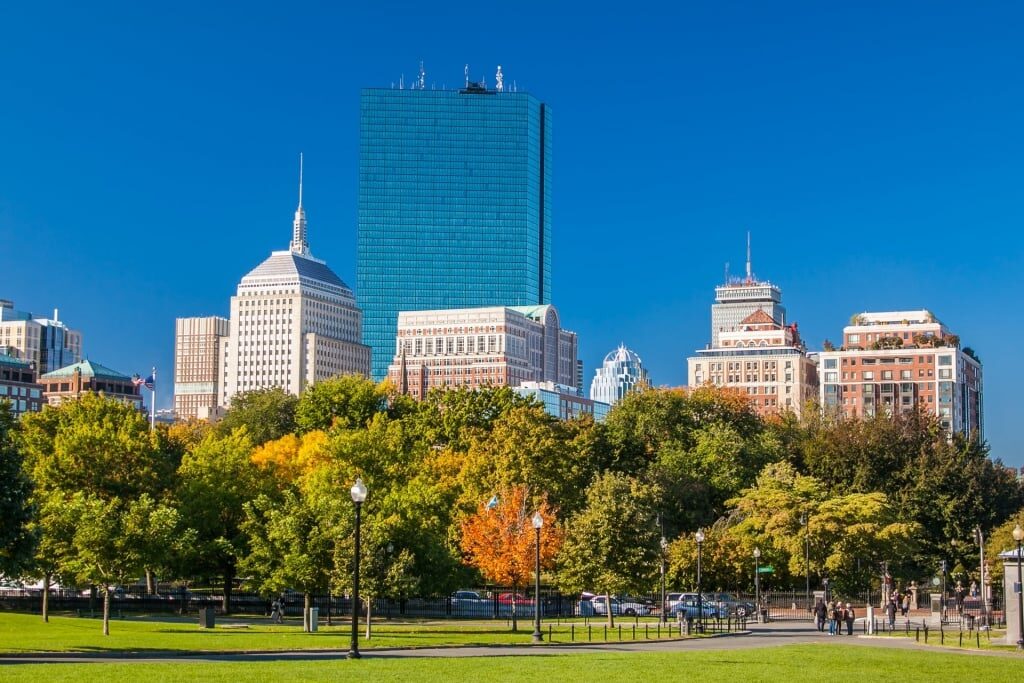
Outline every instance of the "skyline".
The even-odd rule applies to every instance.
[[[273,250],[287,248],[295,202],[295,157],[306,154],[305,202],[313,251],[355,287],[359,90],[412,80],[422,58],[429,83],[459,85],[468,61],[472,75],[492,83],[495,69],[551,106],[554,118],[552,302],[579,339],[587,384],[604,356],[623,342],[642,357],[656,385],[685,385],[687,357],[707,345],[711,303],[727,262],[741,272],[747,230],[752,231],[754,271],[782,288],[790,321],[798,323],[812,350],[840,336],[851,315],[867,310],[930,309],[978,353],[985,365],[986,435],[995,457],[1024,466],[1024,436],[1013,432],[1015,362],[1022,325],[1015,317],[1018,267],[1024,258],[1020,181],[1024,137],[1017,122],[1024,103],[1018,76],[1024,63],[1014,35],[1024,11],[1008,3],[967,11],[951,3],[874,4],[852,9],[791,2],[771,9],[751,3],[692,3],[655,15],[642,6],[626,17],[548,7],[541,22],[516,22],[505,32],[492,29],[503,16],[482,10],[406,5],[311,10],[301,3],[286,10],[256,5],[242,17],[221,8],[125,8],[95,14],[84,8],[13,7],[0,10],[6,25],[26,27],[0,45],[10,69],[7,102],[0,115],[0,243],[0,297],[14,300],[16,308],[45,315],[54,308],[83,335],[85,356],[129,374],[159,369],[158,408],[169,407],[175,317],[225,315],[236,282]],[[544,4],[524,3],[518,14],[540,12]],[[40,36],[54,47],[39,52]]]

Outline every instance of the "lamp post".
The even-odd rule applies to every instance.
[[[704,531],[701,528],[695,534],[695,538],[697,546],[697,601],[698,623],[698,632],[703,632],[703,616],[702,593],[702,545],[705,539]]]
[[[806,512],[801,513],[800,522],[804,528],[805,544],[805,576],[806,580],[805,597],[805,603],[809,612],[812,610],[810,598],[810,579],[809,556],[809,520]]]
[[[531,521],[536,533],[535,576],[535,580],[534,631],[532,635],[532,643],[542,643],[541,622],[540,580],[541,566],[541,530],[543,526],[543,518],[538,510],[533,516]]]
[[[758,547],[755,547],[753,551],[753,555],[755,562],[755,607],[756,615],[755,622],[760,624],[761,620],[760,592],[759,589],[759,559],[761,556],[761,552]]]
[[[1017,571],[1018,575],[1017,588],[1018,610],[1018,627],[1019,631],[1017,644],[1019,649],[1024,650],[1024,580],[1022,580],[1022,570],[1021,566],[1024,561],[1024,555],[1022,555],[1022,541],[1024,541],[1024,531],[1018,523],[1015,527],[1012,533],[1013,537],[1017,542]]]
[[[668,543],[663,534],[660,539],[660,547],[661,551],[660,560],[660,582],[661,600],[660,619],[661,623],[666,623],[667,619],[666,590],[666,558]]]
[[[350,492],[355,508],[355,555],[353,577],[352,612],[351,637],[351,643],[348,655],[349,659],[357,659],[361,657],[358,648],[359,590],[360,542],[361,506],[367,495],[367,489],[359,477],[351,488]]]

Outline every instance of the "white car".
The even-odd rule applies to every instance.
[[[645,616],[650,614],[651,610],[650,606],[634,601],[621,601],[613,596],[610,600],[612,615],[637,616]],[[606,597],[602,595],[600,596],[594,596],[591,600],[595,615],[608,615]]]

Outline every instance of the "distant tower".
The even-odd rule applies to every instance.
[[[638,355],[621,344],[617,349],[607,354],[601,367],[597,369],[590,390],[590,399],[613,405],[619,401],[640,384],[649,382],[649,376]]]
[[[276,387],[297,395],[309,384],[344,373],[370,374],[370,349],[362,344],[362,315],[351,290],[324,262],[312,256],[307,242],[306,219],[302,201],[302,158],[300,154],[299,205],[295,213],[292,238],[289,250],[277,251],[242,278],[232,299],[228,339],[221,347],[220,364],[224,371],[218,404],[226,407],[236,393]]]
[[[420,90],[425,90],[425,73],[424,64],[421,59],[420,63],[418,84]]]
[[[502,69],[501,65],[498,65],[496,75],[496,92],[503,92],[503,78]]]
[[[307,223],[302,201],[303,199],[303,154],[300,152],[300,169],[299,182],[298,205],[295,214],[293,224],[293,234],[290,246],[290,251],[303,256],[310,256],[309,248],[307,238]]]

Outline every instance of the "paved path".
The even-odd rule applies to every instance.
[[[361,655],[367,659],[379,659],[520,656],[621,652],[657,652],[720,651],[817,643],[902,649],[922,649],[976,656],[1021,657],[1013,652],[938,647],[919,644],[910,638],[894,636],[833,636],[819,632],[808,622],[775,622],[770,624],[752,625],[749,633],[680,640],[646,641],[542,646],[479,646],[424,648],[376,648],[364,650]],[[348,654],[342,650],[304,650],[241,653],[188,652],[128,653],[43,653],[36,655],[0,656],[0,664],[106,662],[208,662],[307,661],[344,659]]]

